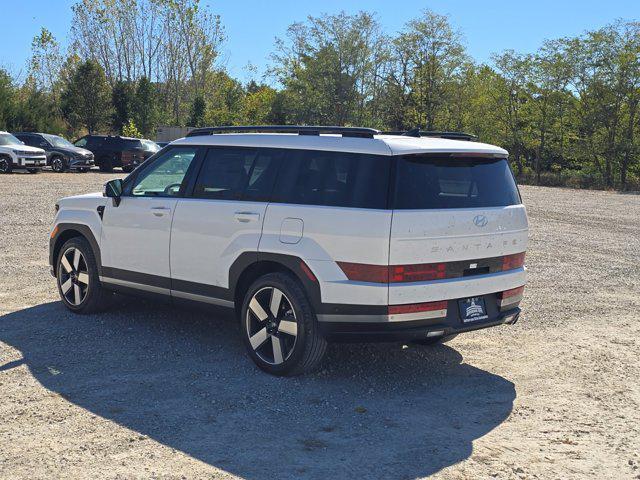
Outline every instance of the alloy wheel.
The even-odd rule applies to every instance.
[[[293,352],[297,340],[298,328],[296,314],[290,301],[282,291],[274,287],[264,287],[256,292],[251,299],[246,314],[245,325],[250,344],[257,356],[263,361],[271,365],[279,365],[286,361]]]
[[[0,173],[5,173],[8,171],[9,167],[9,162],[6,158],[2,157],[4,158],[0,158]]]
[[[58,280],[62,294],[67,302],[75,307],[80,306],[87,296],[89,285],[89,276],[87,264],[84,256],[78,248],[71,247],[62,254],[58,270]]]
[[[52,163],[52,169],[56,172],[62,172],[63,170],[63,164],[62,159],[58,158],[55,158]]]

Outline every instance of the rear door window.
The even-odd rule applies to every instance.
[[[339,152],[290,150],[286,152],[274,191],[273,201],[284,203],[378,209],[387,209],[388,186],[390,165],[390,157],[373,155]]]
[[[265,150],[252,148],[230,147],[226,148],[209,148],[194,187],[193,196],[199,198],[267,201],[272,190],[281,154],[276,150]]]
[[[437,158],[418,156],[400,156],[397,160],[397,174],[394,209],[434,209],[499,207],[520,204],[521,202],[515,181],[506,159]]]

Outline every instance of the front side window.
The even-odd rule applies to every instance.
[[[75,142],[74,145],[77,147],[83,147],[87,145],[87,137],[83,137]]]
[[[12,135],[8,133],[0,133],[0,145],[12,145],[16,146],[23,145],[23,143],[15,137]]]
[[[516,184],[506,159],[452,158],[436,158],[417,155],[398,158],[394,209],[438,209],[461,208],[482,208],[507,206],[521,203]]]
[[[208,150],[194,188],[193,196],[199,198],[224,199],[267,201],[272,188],[277,171],[277,165],[280,155],[279,151],[236,147],[214,148]]]
[[[192,147],[177,147],[166,152],[146,168],[139,173],[129,190],[132,196],[144,196],[165,197],[178,196],[183,191],[187,172],[196,154],[196,149]]]
[[[274,192],[274,201],[285,203],[359,208],[382,209],[387,208],[388,187],[390,165],[390,157],[386,156],[338,152],[290,150],[285,156]]]
[[[72,147],[73,145],[67,140],[62,137],[56,135],[52,135],[46,134],[48,135],[43,135],[43,136],[49,143],[55,147],[64,148]]]

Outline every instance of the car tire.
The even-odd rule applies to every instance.
[[[33,174],[39,173],[40,169],[29,168],[28,170],[27,168],[28,173]]]
[[[52,158],[51,163],[51,167],[54,172],[58,173],[62,173],[66,171],[67,169],[65,162],[63,158],[59,156],[56,156]]]
[[[416,339],[411,341],[412,344],[420,345],[425,346],[440,344],[445,343],[455,338],[459,334],[449,334],[451,335],[446,335],[438,337],[429,337],[421,339]]]
[[[130,166],[123,166],[122,169],[123,172],[128,173],[132,172],[134,169],[134,167]]]
[[[113,172],[113,164],[111,158],[107,157],[103,157],[100,162],[99,165],[100,171],[105,172]]]
[[[101,311],[107,307],[112,296],[112,292],[105,290],[100,283],[96,258],[90,245],[84,237],[74,237],[67,241],[61,248],[56,260],[56,276],[59,294],[64,305],[73,312],[83,314],[89,314]]]
[[[240,318],[242,337],[249,355],[259,368],[268,373],[279,376],[291,376],[313,371],[318,367],[326,351],[327,342],[320,332],[315,313],[299,281],[288,273],[271,273],[257,279],[248,290],[244,298]]]
[[[10,157],[6,156],[0,156],[0,174],[7,174],[12,172],[12,161]]]

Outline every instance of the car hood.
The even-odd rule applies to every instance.
[[[95,212],[96,205],[97,206],[106,204],[107,198],[100,192],[95,192],[86,194],[65,197],[58,200],[57,202],[61,209],[62,210],[69,208],[76,210],[88,210]]]
[[[54,147],[50,150],[53,151],[58,152],[66,154],[80,155],[85,156],[92,154],[92,152],[86,149],[74,146],[70,147]]]
[[[19,145],[15,144],[17,145],[6,145],[2,147],[23,152],[36,153],[44,154],[45,152],[43,149],[26,145]]]

